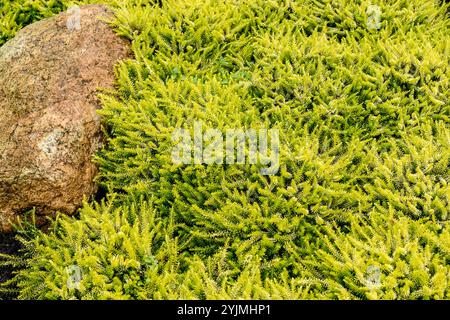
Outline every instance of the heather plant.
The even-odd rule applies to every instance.
[[[399,217],[393,208],[387,213],[380,213],[375,211],[366,219],[354,217],[347,228],[342,228],[334,224],[327,225],[322,235],[322,247],[301,263],[307,266],[311,273],[324,288],[329,298],[350,299],[450,299],[449,235],[449,224],[442,225],[422,220],[415,221],[403,216]]]
[[[28,227],[22,231],[23,257],[4,257],[4,262],[21,266],[7,287],[17,290],[20,298],[43,299],[239,299],[450,299],[449,270],[450,135],[449,74],[449,5],[439,1],[273,1],[253,0],[231,1],[208,0],[126,1],[112,1],[116,19],[110,22],[120,36],[131,39],[134,57],[116,66],[116,89],[101,91],[102,115],[108,145],[94,157],[100,169],[97,179],[106,197],[101,202],[87,201],[76,218],[60,216],[47,233]],[[172,162],[173,131],[180,128],[191,132],[197,120],[204,124],[203,130],[252,129],[278,129],[280,136],[279,171],[272,175],[262,175],[260,164],[179,164]],[[49,1],[38,5],[40,14],[22,20],[33,21],[68,7],[66,1],[53,12]],[[13,16],[16,9],[0,14],[0,24]],[[26,22],[7,28],[5,40]],[[75,286],[69,269],[80,273]]]
[[[38,20],[51,16],[65,9],[63,1],[55,0],[57,1],[27,0],[29,1],[23,0],[14,1],[6,0],[0,0],[0,46],[13,37],[14,37],[15,33],[23,27]]]

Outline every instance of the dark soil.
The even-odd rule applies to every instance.
[[[17,254],[20,248],[20,244],[15,238],[14,234],[0,234],[0,253],[7,254]],[[0,283],[4,282],[11,278],[12,276],[13,269],[9,267],[4,267],[0,266]],[[7,300],[14,299],[16,295],[8,293],[6,294],[0,291],[0,300]]]

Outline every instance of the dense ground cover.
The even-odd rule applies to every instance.
[[[24,247],[21,256],[4,260],[21,268],[8,286],[17,290],[20,298],[44,299],[97,298],[130,299],[198,298],[361,299],[450,299],[450,227],[449,222],[450,170],[450,21],[447,5],[441,1],[373,1],[381,10],[379,29],[368,28],[370,1],[181,0],[153,1],[123,0],[108,2],[117,12],[113,25],[118,34],[131,40],[135,59],[121,62],[116,68],[117,90],[103,93],[101,114],[107,129],[108,145],[95,157],[100,167],[98,180],[106,195],[100,201],[87,201],[76,218],[60,216],[48,233],[27,227],[19,234]],[[191,130],[195,121],[203,121],[204,129],[253,128],[277,128],[280,133],[280,169],[276,175],[260,175],[260,165],[176,165],[171,161],[172,133],[179,126]],[[88,1],[0,1],[0,45],[25,25],[63,10],[69,5]],[[70,286],[70,267],[79,266],[82,275],[80,285]]]

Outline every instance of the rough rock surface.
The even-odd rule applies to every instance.
[[[52,215],[57,211],[72,215],[81,204],[84,196],[88,197],[97,191],[93,180],[98,168],[91,162],[92,156],[102,143],[101,122],[95,110],[100,107],[97,97],[97,89],[111,87],[114,81],[114,65],[119,60],[130,56],[130,46],[127,40],[119,38],[104,20],[111,16],[111,12],[101,5],[88,5],[33,24],[23,29],[10,41],[0,48],[0,232],[10,231],[12,223],[28,209],[35,208],[38,217]]]

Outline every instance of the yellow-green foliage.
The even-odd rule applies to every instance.
[[[102,93],[103,110],[99,111],[107,128],[108,144],[95,158],[100,167],[98,181],[107,194],[103,204],[85,204],[78,219],[63,217],[49,234],[34,231],[31,237],[23,238],[25,258],[18,260],[23,266],[9,285],[17,284],[21,298],[201,299],[224,298],[335,299],[449,299],[450,112],[449,95],[450,22],[447,3],[430,0],[393,1],[269,0],[212,0],[120,1],[110,4],[117,10],[113,25],[118,34],[131,40],[135,58],[121,62],[116,68],[117,90]],[[259,165],[175,165],[171,159],[173,129],[181,127],[191,130],[195,121],[203,121],[204,129],[259,128],[280,129],[280,169],[277,175],[262,176]],[[84,272],[79,289],[68,288],[66,267],[77,264]],[[366,10],[371,3],[381,8],[380,30],[368,30]],[[366,274],[375,267],[380,273],[380,284],[371,288]]]
[[[313,276],[317,278],[317,283],[323,285],[330,297],[342,299],[362,298],[369,299],[450,299],[450,226],[437,224],[421,220],[415,221],[405,217],[398,218],[393,208],[389,214],[373,212],[368,219],[358,218],[353,218],[351,224],[343,230],[336,225],[327,225],[322,237],[322,244],[320,248],[301,263],[307,265]],[[379,269],[379,283],[370,283],[369,273]]]

